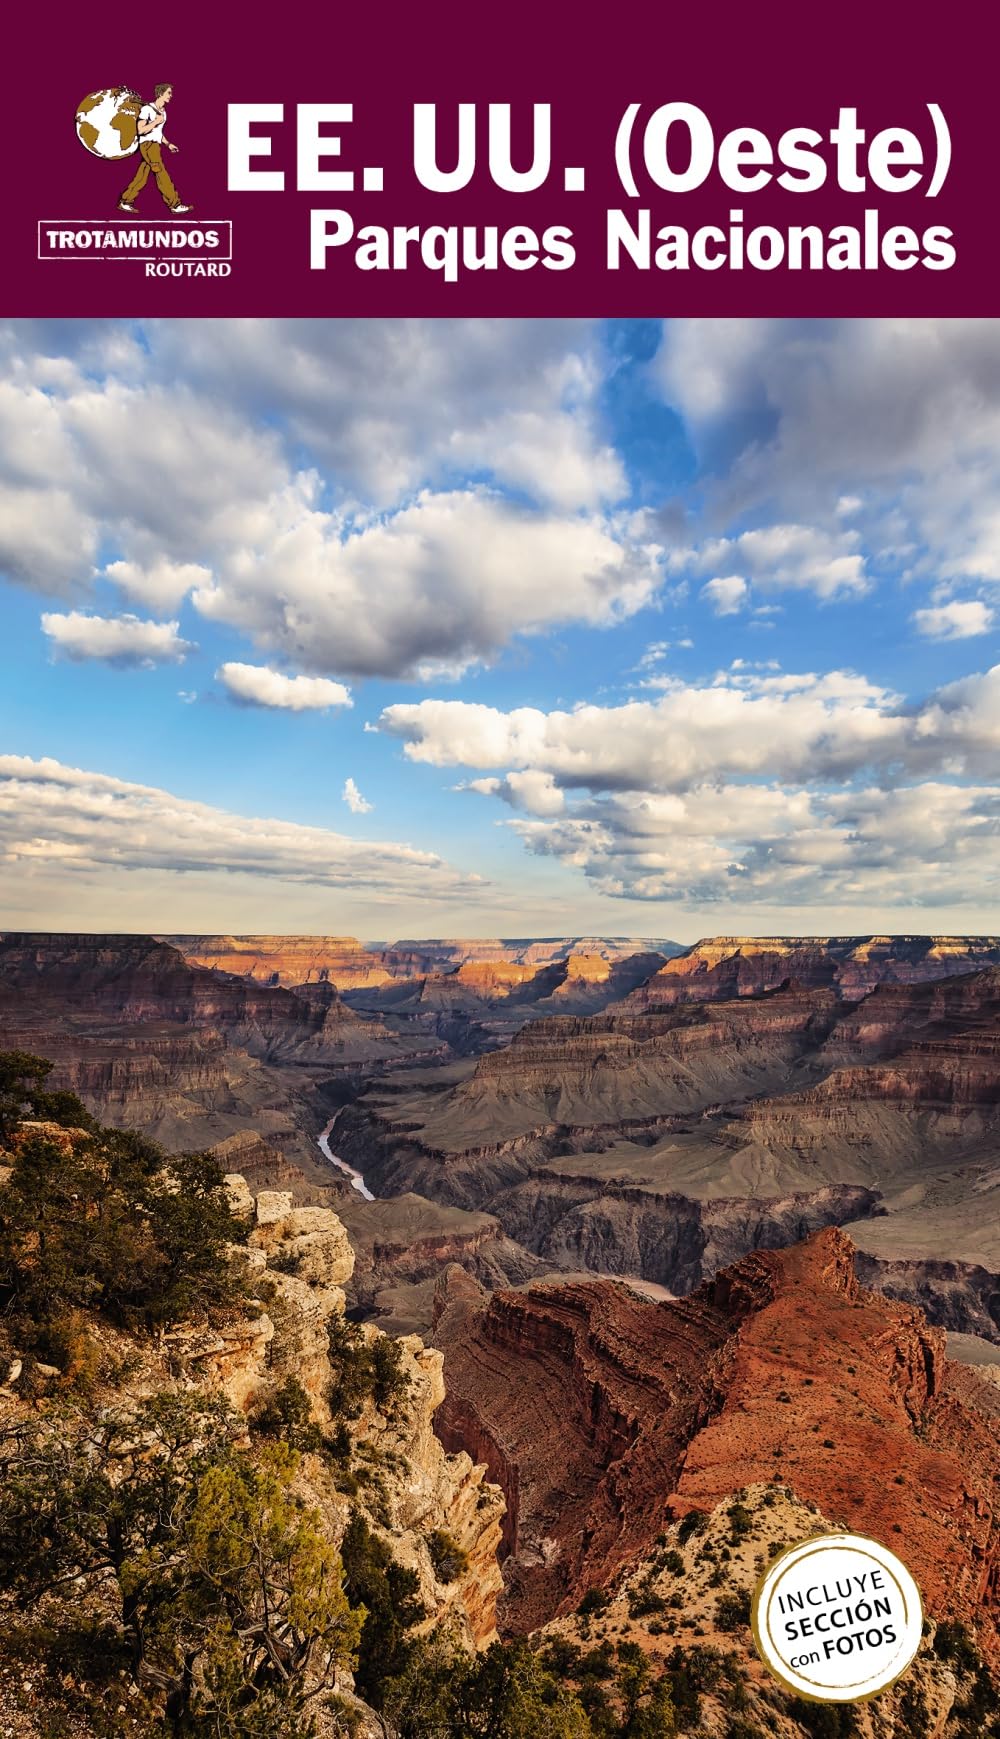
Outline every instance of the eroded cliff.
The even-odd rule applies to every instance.
[[[810,988],[835,986],[847,1000],[863,996],[883,982],[921,983],[1000,964],[1000,936],[869,936],[765,937],[723,936],[706,938],[668,962],[629,998],[629,1006],[651,1008],[683,1002],[726,1000],[735,996],[758,995],[792,977]]]

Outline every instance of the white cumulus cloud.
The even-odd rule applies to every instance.
[[[507,713],[484,704],[435,699],[391,705],[382,712],[378,728],[404,741],[407,759],[430,764],[550,775],[562,789],[682,792],[710,781],[750,777],[795,781],[848,781],[868,769],[902,768],[912,773],[968,777],[992,771],[1000,749],[1000,666],[944,686],[909,706],[898,695],[851,672],[797,674],[741,669],[721,673],[707,685],[673,681],[657,700],[634,700],[618,706],[581,705],[570,711],[517,708]]]
[[[965,639],[987,633],[993,626],[996,612],[981,600],[955,600],[941,604],[917,610],[912,617],[921,636],[937,640]]]
[[[111,580],[132,600],[149,608],[162,609],[176,608],[193,589],[210,581],[210,570],[197,563],[176,562],[161,558],[144,565],[140,562],[119,560],[109,563],[103,570],[102,577]]]
[[[64,614],[47,612],[40,617],[43,631],[60,654],[74,661],[96,660],[118,667],[152,667],[157,664],[182,662],[196,646],[180,637],[178,621],[158,622],[143,620],[131,615],[104,617],[79,611]]]
[[[738,575],[712,578],[702,589],[702,596],[708,601],[716,615],[725,616],[738,614],[748,600],[749,588],[746,580]]]
[[[606,627],[638,610],[654,596],[662,576],[656,548],[631,541],[617,523],[595,516],[573,517],[533,512],[488,491],[469,489],[436,494],[426,492],[395,513],[366,523],[347,523],[295,491],[264,505],[246,531],[240,553],[220,559],[211,583],[193,593],[194,604],[204,616],[244,629],[257,643],[317,672],[333,669],[357,676],[421,674],[434,669],[452,674],[496,655],[515,635],[537,633],[571,621]]]
[[[730,537],[711,538],[700,546],[674,552],[671,565],[700,573],[718,574],[721,568],[741,569],[761,591],[808,590],[825,600],[865,594],[869,585],[858,533],[852,530],[831,531],[799,524],[776,524]],[[722,588],[735,588],[734,578],[720,581]]]
[[[326,678],[297,675],[290,677],[268,667],[229,661],[218,668],[216,676],[232,699],[243,705],[291,711],[323,710],[332,707],[349,707],[353,704],[349,689],[341,683]]]

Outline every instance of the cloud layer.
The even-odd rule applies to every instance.
[[[680,798],[633,793],[585,802],[564,819],[551,821],[516,819],[510,823],[532,853],[556,858],[582,872],[606,894],[650,901],[675,900],[698,906],[724,905],[886,909],[974,905],[989,907],[1000,891],[1000,787],[964,787],[928,782],[887,792],[875,787],[835,794],[742,785],[696,787]]]
[[[700,687],[673,682],[660,699],[609,707],[582,705],[571,712],[497,708],[440,700],[390,706],[381,715],[379,729],[402,740],[407,758],[432,765],[507,769],[470,779],[461,788],[500,800],[516,813],[509,824],[532,854],[559,859],[617,897],[713,904],[735,902],[892,906],[981,903],[995,897],[1000,872],[995,845],[1000,827],[1000,787],[952,781],[995,777],[1000,751],[1000,666],[942,687],[915,706],[851,673],[791,675],[744,669],[739,667]]]
[[[687,421],[709,480],[710,515],[718,519],[750,514],[812,526],[832,536],[846,516],[855,534],[862,533],[886,569],[962,589],[1000,583],[1000,322],[993,320],[693,320],[669,321],[652,372],[663,394]],[[845,565],[837,582],[857,588],[863,578]]]
[[[552,776],[565,789],[684,792],[713,780],[763,776],[795,782],[849,780],[868,770],[972,776],[995,771],[1000,750],[1000,666],[942,687],[916,706],[850,672],[796,675],[727,672],[705,687],[673,682],[660,699],[613,706],[580,705],[572,711],[502,710],[463,701],[435,700],[390,705],[381,715],[379,729],[404,741],[406,758],[436,766],[519,769]]]
[[[377,895],[434,901],[472,898],[484,884],[478,876],[462,876],[436,854],[388,841],[363,841],[317,827],[237,815],[151,787],[63,765],[55,760],[0,755],[0,852],[8,866],[28,874],[35,866],[83,874],[113,869],[223,872],[351,890],[361,887]]]
[[[496,817],[532,857],[566,867],[560,891],[577,882],[615,897],[714,904],[813,903],[857,910],[993,899],[1000,713],[1000,665],[989,665],[1000,606],[1000,321],[681,321],[642,330],[644,349],[593,322],[24,322],[0,330],[0,572],[36,595],[50,660],[139,669],[188,661],[182,699],[196,699],[209,672],[234,706],[298,715],[330,710],[353,777],[333,786],[352,815],[390,811],[399,754],[428,791],[426,842],[438,844],[437,820],[482,815],[484,862]],[[240,817],[103,775],[7,758],[0,819],[12,862],[97,874],[115,868],[190,874],[216,868],[321,887],[365,884],[412,901],[479,893],[432,851],[355,841],[323,829]],[[383,742],[362,736],[364,683],[394,683],[371,704]],[[106,685],[151,694],[149,729],[162,730],[163,681]],[[206,730],[248,734],[247,717],[205,708]],[[762,631],[778,659],[754,664],[748,646]],[[870,676],[840,668],[871,651]],[[72,694],[72,671],[46,675]]]

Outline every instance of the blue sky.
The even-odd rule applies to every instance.
[[[320,931],[370,936],[594,931],[690,939],[713,932],[995,929],[1000,713],[996,596],[1000,570],[1000,328],[993,322],[12,322],[0,343],[0,596],[3,618],[0,766],[1,921],[12,927]]]

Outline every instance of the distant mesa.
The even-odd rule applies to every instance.
[[[167,935],[160,938],[178,948],[191,963],[287,986],[327,980],[343,991],[439,974],[467,973],[460,982],[476,983],[475,967],[496,967],[495,984],[521,982],[543,966],[575,956],[614,962],[642,952],[656,952],[667,958],[681,949],[676,942],[623,937],[489,938],[401,940],[390,944],[366,944],[351,936],[263,935]],[[491,983],[484,973],[481,983]]]
[[[1000,936],[908,936],[870,935],[849,937],[756,937],[722,936],[706,938],[672,958],[629,998],[634,1007],[658,1007],[684,1001],[708,1001],[758,995],[790,978],[809,988],[832,985],[846,998],[859,998],[884,982],[919,983],[1000,963]]]

